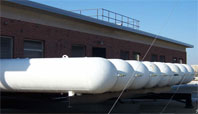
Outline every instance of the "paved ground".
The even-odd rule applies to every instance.
[[[198,81],[194,81],[189,84],[185,85],[177,86],[172,87],[171,91],[173,92],[192,93],[192,96],[194,108],[189,109],[185,108],[184,104],[179,102],[167,100],[140,100],[126,101],[123,103],[118,103],[113,110],[112,113],[185,113],[189,114],[198,112]],[[40,100],[27,100],[21,101],[14,100],[16,101],[9,101],[9,103],[6,101],[2,102],[7,104],[2,104],[1,111],[3,113],[8,112],[12,112],[29,113],[27,112],[35,113],[39,112],[41,113],[45,112],[52,113],[81,113],[108,113],[111,107],[114,102],[114,100],[109,101],[104,103],[96,104],[81,104],[77,105],[77,104],[73,105],[72,104],[70,108],[68,108],[67,102],[59,102]]]

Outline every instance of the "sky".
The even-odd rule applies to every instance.
[[[197,64],[198,66],[198,0],[30,0],[32,1],[44,4],[58,8],[66,10],[87,9],[103,8],[134,18],[140,20],[140,28],[138,29],[148,32],[173,39],[176,40],[193,45],[194,45],[194,48],[188,48],[187,51],[187,63],[190,64]]]

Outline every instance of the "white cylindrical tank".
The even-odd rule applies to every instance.
[[[173,77],[171,81],[170,79],[169,85],[172,85],[181,84],[179,83],[182,79],[181,72],[179,68],[179,66],[178,68],[175,64],[171,63],[166,63],[169,67],[173,73]]]
[[[187,82],[187,78],[189,77],[187,77],[189,73],[188,72],[186,68],[181,64],[175,63],[175,66],[176,64],[179,68],[181,72],[182,79],[181,79],[180,83],[183,84]]]
[[[116,83],[110,91],[122,91],[124,89],[128,89],[128,88],[132,83],[135,77],[134,78],[133,72],[134,74],[134,69],[132,68],[130,64],[123,60],[119,59],[108,59],[109,61],[113,63],[117,70],[117,73],[118,75]]]
[[[131,60],[126,61],[132,66],[135,72],[134,71],[135,78],[133,82],[129,88],[132,89],[140,89],[146,86],[146,85],[149,81],[149,72],[145,65],[139,61]]]
[[[189,73],[187,77],[189,78],[186,78],[186,82],[184,83],[188,83],[194,79],[195,75],[193,68],[189,65],[185,64],[182,64],[187,70]]]
[[[115,67],[111,62],[106,59],[100,58],[42,58],[38,59],[0,59],[0,67],[1,65],[0,74],[0,88],[4,90],[11,91],[20,91],[43,92],[65,92],[72,91],[75,93],[103,93],[109,91],[114,85],[117,79],[117,71]]]
[[[167,86],[172,78],[173,76],[173,74],[171,70],[168,66],[169,65],[167,65],[164,63],[158,62],[154,62],[154,64],[156,64],[160,70],[161,72],[162,77],[159,83],[158,84],[159,87]]]
[[[154,64],[154,63],[146,61],[142,62],[147,68],[148,69],[150,73],[149,72],[150,79],[146,86],[144,87],[147,88],[151,88],[157,86],[157,85],[160,81],[162,77],[161,74],[160,70],[157,66],[157,65]]]

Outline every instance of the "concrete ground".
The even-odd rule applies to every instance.
[[[192,93],[192,97],[193,103],[194,108],[185,108],[185,104],[178,102],[170,100],[127,100],[123,103],[124,102],[118,102],[118,103],[114,108],[111,113],[146,113],[144,114],[151,113],[181,113],[190,114],[198,112],[198,81],[193,81],[190,83],[185,85],[175,86],[172,87],[171,92],[173,92]],[[115,100],[108,101],[103,103],[93,104],[72,104],[69,108],[68,106],[68,102],[59,102],[40,100],[27,100],[21,101],[14,100],[16,101],[10,101],[10,102],[6,104],[2,104],[1,111],[1,113],[15,112],[16,113],[30,113],[28,112],[35,113],[41,113],[45,112],[50,113],[86,113],[84,114],[91,113],[108,113],[111,107]]]

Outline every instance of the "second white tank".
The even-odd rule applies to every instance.
[[[119,59],[108,59],[109,61],[113,63],[117,70],[117,74],[118,74],[116,83],[115,84],[111,90],[109,91],[122,91],[124,89],[128,89],[129,87],[132,83],[135,78],[133,74],[134,73],[134,69],[132,68],[130,64],[123,60]]]
[[[150,79],[146,86],[144,87],[147,88],[151,88],[157,86],[157,85],[160,81],[162,77],[161,74],[160,70],[157,66],[157,65],[154,64],[154,63],[146,61],[145,61],[143,62],[142,62],[148,69],[150,73],[149,72]]]
[[[181,72],[179,68],[179,66],[178,68],[175,64],[171,63],[166,63],[170,68],[173,73],[173,76],[169,83],[169,85],[174,85],[179,84],[182,79]]]
[[[146,86],[146,85],[149,81],[149,72],[145,65],[139,61],[131,60],[126,61],[132,66],[135,72],[134,71],[135,78],[133,82],[129,88],[130,89],[140,89]]]
[[[187,70],[189,72],[186,78],[185,83],[188,83],[194,79],[195,74],[193,69],[190,65],[184,64],[182,64]]]
[[[173,73],[172,72],[170,68],[168,67],[169,66],[164,63],[158,62],[154,62],[154,64],[156,64],[160,70],[161,72],[162,77],[159,83],[158,84],[159,87],[161,87],[169,85],[169,83],[172,78]]]
[[[176,64],[179,68],[181,72],[180,74],[182,77],[181,81],[179,82],[182,84],[186,83],[186,81],[188,77],[189,72],[188,72],[186,68],[181,64],[176,63],[175,66]]]

